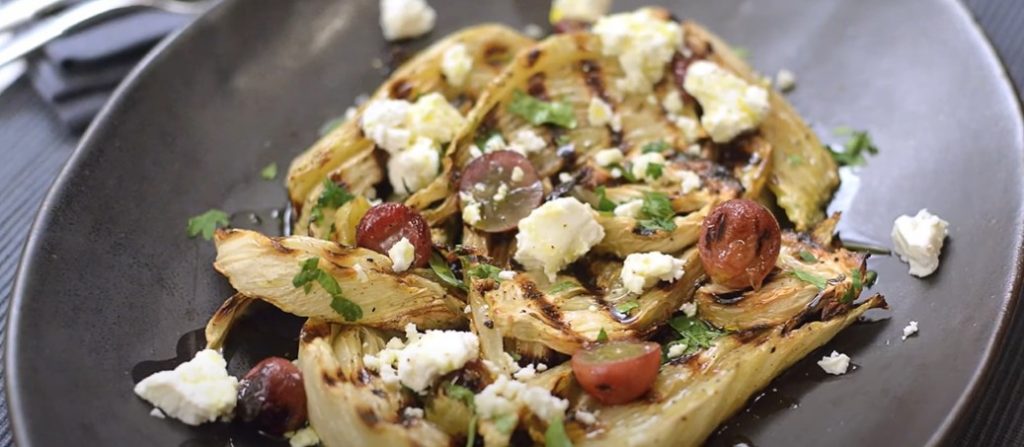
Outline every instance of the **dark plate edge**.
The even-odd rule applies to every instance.
[[[1012,243],[1018,248],[1013,266],[1016,273],[1010,280],[1010,289],[1009,296],[1003,296],[1004,307],[1002,316],[998,322],[997,329],[989,341],[982,358],[981,367],[976,369],[966,388],[952,408],[950,413],[928,441],[928,445],[937,446],[952,442],[967,420],[968,410],[976,406],[993,375],[1000,347],[1004,345],[1016,313],[1019,309],[1024,281],[1024,221],[1019,214],[1016,222],[1017,228],[1016,235]],[[1021,97],[1000,56],[974,15],[962,0],[951,0],[952,7],[957,9],[960,15],[964,17],[976,43],[986,50],[985,58],[1001,76],[1004,84],[1013,95],[1009,100],[1015,110],[1017,140],[1024,149],[1024,116]]]
[[[30,445],[28,435],[18,421],[23,418],[17,371],[13,360],[19,347],[18,329],[21,304],[27,292],[24,288],[29,276],[30,266],[28,260],[38,255],[42,230],[58,198],[64,194],[70,177],[92,146],[97,133],[111,121],[112,112],[125,101],[126,93],[132,90],[153,64],[167,57],[168,50],[222,13],[233,0],[221,0],[209,11],[194,20],[184,28],[167,37],[148,53],[117,88],[108,102],[93,121],[51,186],[34,218],[19,264],[10,298],[3,360],[5,392],[14,444],[23,447]],[[1020,297],[1024,283],[1024,222],[1018,216],[1016,237],[1013,242],[1018,248],[1014,265],[1017,274],[1011,279],[1009,295],[1002,298],[1005,305],[998,327],[985,348],[981,367],[977,369],[945,420],[937,428],[927,443],[932,447],[951,440],[951,436],[966,420],[967,410],[974,405],[992,376],[997,349],[1006,339],[1008,329],[1020,304]],[[1013,95],[1011,102],[1016,111],[1018,140],[1024,148],[1024,118],[1020,96],[1001,59],[973,14],[961,0],[950,0],[973,34],[972,39],[986,50],[986,58],[1002,76],[1003,82]]]
[[[5,343],[3,354],[5,396],[7,400],[8,414],[14,445],[24,447],[32,445],[29,436],[20,421],[24,420],[19,374],[14,359],[21,348],[19,334],[21,308],[27,292],[25,288],[31,269],[29,260],[39,255],[42,232],[58,199],[66,193],[68,181],[84,158],[93,148],[96,136],[112,119],[113,111],[121,106],[128,94],[145,75],[153,64],[167,57],[171,48],[222,13],[233,0],[222,0],[181,29],[162,39],[131,71],[112,93],[111,98],[94,119],[54,181],[39,208],[31,226],[19,263],[10,297],[6,324]]]

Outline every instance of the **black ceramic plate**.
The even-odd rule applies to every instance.
[[[184,237],[185,219],[213,207],[239,212],[234,223],[248,226],[246,210],[259,214],[265,231],[278,231],[268,211],[285,204],[283,187],[259,179],[258,170],[272,161],[284,166],[315,139],[320,124],[342,113],[358,94],[370,91],[384,78],[383,69],[397,53],[380,37],[376,0],[234,1],[226,2],[166,45],[130,80],[84,140],[50,194],[35,225],[19,275],[11,312],[7,357],[8,395],[19,446],[116,445],[226,445],[229,432],[219,427],[194,428],[149,416],[149,406],[132,395],[133,378],[175,362],[150,363],[187,354],[202,342],[194,333],[231,290],[212,269],[213,244]],[[871,314],[874,322],[856,325],[788,372],[710,442],[714,444],[750,443],[762,446],[809,445],[919,445],[940,443],[969,406],[999,344],[1018,288],[1021,253],[1022,126],[1018,102],[993,51],[961,5],[953,1],[910,0],[894,1],[662,1],[680,16],[695,18],[751,53],[752,63],[767,74],[784,67],[798,73],[798,88],[789,97],[822,134],[839,125],[868,129],[882,151],[846,185],[844,236],[886,245],[894,217],[926,207],[952,223],[939,273],[923,281],[906,275],[907,267],[889,256],[871,260],[882,278],[874,289],[887,295],[893,310]],[[439,10],[439,25],[431,35],[403,48],[405,53],[462,26],[493,20],[510,24],[544,23],[547,1],[432,1]],[[295,325],[264,309],[245,330],[251,346],[228,349],[232,371],[241,372],[263,351],[294,350]],[[844,377],[826,376],[813,362],[831,348],[850,354],[856,367]],[[899,332],[909,320],[920,321],[920,335],[903,343]],[[640,1],[617,1],[619,11],[640,6]],[[268,441],[241,439],[235,445]]]

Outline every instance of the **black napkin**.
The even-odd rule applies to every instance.
[[[113,90],[149,50],[164,37],[187,24],[193,17],[148,10],[123,14],[93,25],[50,43],[33,59],[29,74],[33,87],[54,111],[60,120],[71,130],[76,132],[85,128],[106,102]]]

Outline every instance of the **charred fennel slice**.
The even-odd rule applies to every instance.
[[[574,445],[697,445],[774,378],[871,309],[887,306],[882,296],[859,300],[866,283],[865,255],[844,250],[834,237],[838,215],[825,219],[822,209],[838,182],[835,163],[805,123],[778,93],[767,92],[768,112],[756,126],[722,142],[699,125],[704,111],[685,87],[688,67],[708,61],[755,87],[758,77],[723,41],[695,23],[683,21],[681,41],[648,92],[639,93],[621,81],[629,72],[595,32],[582,29],[535,42],[499,25],[472,27],[439,41],[398,69],[371,98],[409,100],[440,93],[465,120],[449,139],[438,140],[439,176],[406,195],[389,185],[388,153],[360,125],[363,108],[294,160],[287,177],[290,198],[299,212],[293,237],[275,238],[244,230],[217,230],[215,267],[239,293],[227,300],[206,326],[209,347],[220,347],[234,322],[255,299],[265,301],[285,312],[308,318],[300,337],[298,365],[303,374],[310,423],[326,446],[483,444],[489,446],[570,442]],[[796,229],[775,234],[780,253],[760,287],[735,289],[710,281],[697,246],[707,219],[721,205],[736,198],[776,203]],[[419,329],[450,329],[471,332],[480,343],[476,358],[443,375],[421,393],[396,385],[369,363],[412,323]],[[551,276],[517,262],[516,222],[539,205],[569,197],[593,211],[595,244]],[[595,345],[634,340],[658,342],[664,351],[645,397],[616,406],[585,392],[568,358]],[[488,417],[486,387],[508,381],[566,404],[558,417],[539,417],[537,409],[524,404],[499,417]],[[633,291],[623,285],[627,257],[654,252],[671,257],[678,272]],[[371,244],[365,244],[364,218],[378,208],[370,199],[379,195],[389,202],[402,202],[424,222],[422,229],[381,219]],[[454,46],[464,46],[474,68],[464,84],[454,86],[444,77],[444,59]],[[473,167],[485,155],[507,173]],[[647,8],[646,15],[671,24],[667,11]],[[517,216],[513,222],[494,222],[505,214]],[[392,250],[402,239],[410,253]]]

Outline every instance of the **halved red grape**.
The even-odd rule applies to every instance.
[[[238,393],[238,402],[235,411],[241,421],[255,425],[260,430],[273,435],[281,435],[287,432],[297,430],[306,424],[307,416],[307,402],[301,372],[292,362],[280,357],[272,357],[263,360],[250,370],[241,380]]]
[[[779,224],[773,215],[758,203],[744,199],[732,199],[718,206],[704,219],[698,243],[700,257],[705,270],[714,283],[737,289],[752,287],[757,289],[776,264],[780,252],[781,236]]]
[[[414,267],[425,267],[430,259],[432,245],[429,225],[419,212],[401,203],[382,203],[370,209],[361,219],[356,230],[356,241],[357,245],[386,255],[393,246],[404,237],[415,247]]]
[[[486,232],[503,232],[516,228],[519,221],[529,215],[543,200],[543,187],[535,169],[526,157],[516,152],[503,150],[489,153],[474,159],[463,171],[460,183],[461,207],[479,206],[479,220],[469,223],[475,227]]]
[[[574,376],[584,390],[602,403],[613,405],[627,403],[645,394],[653,385],[660,367],[661,359],[661,348],[657,343],[633,341],[615,341],[607,343],[599,344],[575,353],[571,360]]]

